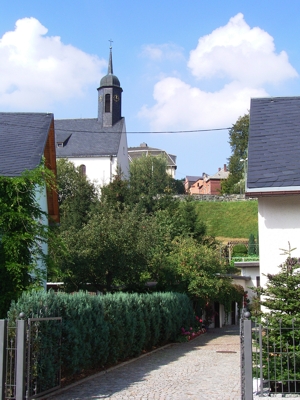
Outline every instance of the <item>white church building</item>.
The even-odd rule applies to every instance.
[[[128,177],[129,170],[128,151],[125,118],[121,116],[122,104],[122,90],[119,79],[113,74],[112,51],[112,47],[110,49],[108,68],[108,73],[101,79],[98,91],[98,117],[91,119],[69,119],[55,120],[56,146],[56,152],[57,158],[65,158],[74,163],[76,167],[79,167],[89,180],[95,182],[97,185],[102,186],[109,184],[119,168],[125,178]]]

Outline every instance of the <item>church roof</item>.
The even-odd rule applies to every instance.
[[[26,170],[31,170],[37,167],[40,163],[43,156],[49,132],[50,126],[54,118],[52,113],[10,113],[0,112],[0,175],[5,176],[20,176]]]
[[[121,135],[125,128],[124,126],[125,122],[123,118],[111,127],[102,128],[97,118],[93,119],[77,119],[55,120],[56,145],[57,143],[56,153],[58,158],[92,157],[115,156],[117,155],[121,138]]]

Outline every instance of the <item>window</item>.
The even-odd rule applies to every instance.
[[[86,166],[82,164],[82,165],[79,166],[79,171],[82,176],[86,176]]]
[[[256,287],[260,287],[260,276],[256,276]]]
[[[105,112],[110,112],[110,94],[106,94],[105,97]]]

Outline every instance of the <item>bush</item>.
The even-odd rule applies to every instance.
[[[113,363],[130,357],[139,355],[143,350],[175,340],[178,336],[182,326],[192,326],[195,320],[191,302],[187,295],[179,293],[132,294],[124,293],[108,294],[104,296],[92,296],[84,292],[72,294],[37,291],[32,291],[21,296],[17,303],[13,303],[8,313],[8,317],[11,322],[16,320],[20,312],[24,313],[26,318],[62,317],[62,348],[61,353],[63,372],[64,376],[79,372],[84,369],[102,366],[108,363]]]
[[[235,257],[239,257],[246,256],[248,255],[248,251],[246,246],[242,244],[238,244],[233,247],[232,256]]]

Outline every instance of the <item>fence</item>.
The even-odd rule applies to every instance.
[[[61,330],[62,318],[30,318],[27,320],[20,319],[12,323],[5,320],[0,320],[0,400],[13,400],[33,399],[50,392],[60,387],[61,375],[60,376],[61,364],[60,356],[61,352]]]
[[[253,399],[253,393],[260,397],[278,396],[285,396],[289,394],[300,394],[300,328],[295,326],[295,321],[293,320],[289,323],[284,322],[280,319],[275,323],[266,321],[262,324],[248,320],[244,316],[241,320],[241,392],[243,400]]]

